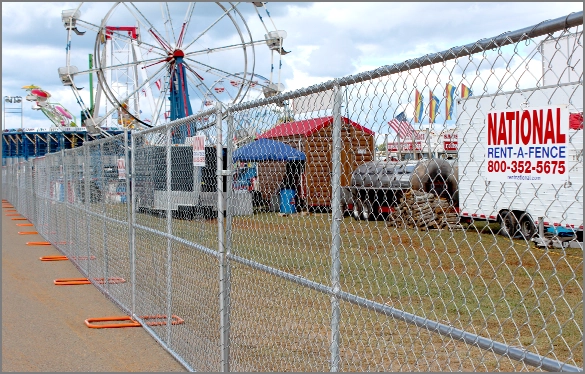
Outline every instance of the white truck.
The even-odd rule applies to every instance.
[[[496,221],[501,224],[501,233],[510,237],[522,237],[533,240],[538,246],[546,246],[583,248],[583,125],[569,125],[569,119],[582,118],[583,106],[583,86],[581,81],[474,97],[458,100],[457,104],[459,141],[458,163],[459,175],[459,212],[462,219]],[[544,231],[564,231],[564,235],[555,235],[553,239],[545,239]]]

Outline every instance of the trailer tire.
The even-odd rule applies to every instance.
[[[524,239],[529,240],[536,234],[536,226],[535,226],[533,221],[529,214],[525,213],[521,216],[521,217],[519,221],[519,230]]]
[[[513,212],[509,211],[504,211],[500,213],[500,225],[501,225],[499,233],[504,236],[509,238],[513,238],[518,230],[518,221],[516,217]]]
[[[367,200],[363,202],[361,212],[361,216],[362,220],[370,221],[374,220],[374,216],[373,207],[370,201],[368,200]]]
[[[358,199],[357,198],[354,202],[353,206],[352,215],[354,219],[359,221],[361,219],[361,215],[362,205],[360,200]]]

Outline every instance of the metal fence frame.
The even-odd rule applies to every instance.
[[[344,301],[447,337],[547,371],[583,371],[581,368],[516,347],[388,306],[342,290],[340,284],[341,250],[340,222],[343,216],[340,206],[341,192],[341,107],[343,100],[341,87],[382,77],[500,47],[583,24],[583,13],[579,12],[519,30],[401,63],[346,77],[265,99],[234,105],[224,109],[220,104],[212,109],[173,122],[164,127],[129,133],[87,143],[79,149],[61,151],[32,161],[11,162],[2,168],[2,196],[16,206],[17,210],[36,225],[39,233],[53,243],[60,251],[69,256],[87,256],[88,262],[72,261],[86,277],[94,276],[89,260],[92,253],[90,242],[90,230],[93,220],[101,221],[105,256],[101,275],[107,280],[109,276],[107,229],[108,222],[124,228],[121,233],[127,237],[130,280],[130,300],[123,300],[124,295],[113,294],[108,284],[91,280],[110,300],[140,323],[161,345],[190,371],[195,369],[175,347],[172,332],[172,257],[173,243],[182,243],[199,252],[216,260],[218,272],[219,342],[215,342],[220,352],[218,371],[230,372],[230,295],[232,278],[229,264],[236,263],[266,273],[329,296],[331,305],[329,361],[329,370],[335,372],[340,370],[340,301]],[[166,166],[171,165],[171,129],[214,114],[216,120],[207,127],[214,130],[218,139],[230,139],[233,133],[233,116],[239,112],[327,90],[333,90],[333,100],[332,205],[330,235],[330,284],[322,284],[240,256],[232,253],[232,229],[233,207],[228,203],[232,198],[231,178],[227,178],[228,183],[227,196],[222,193],[223,177],[233,175],[233,170],[223,170],[223,143],[216,141],[217,161],[216,179],[218,192],[217,249],[182,239],[173,234],[171,197],[167,193],[166,230],[156,230],[137,223],[136,185],[131,182],[136,168],[136,157],[131,157],[129,149],[135,151],[138,146],[135,141],[139,137],[155,132],[166,131]],[[136,230],[157,235],[166,240],[166,327],[164,333],[151,327],[137,310]],[[126,169],[125,189],[131,192],[131,200],[127,202],[123,220],[110,216],[104,204],[100,213],[92,210],[92,193],[89,181],[92,177],[90,147],[105,147],[115,141],[121,142]],[[66,163],[74,157],[82,158],[83,190],[83,203],[75,202],[82,195],[76,195],[67,187],[62,202],[56,195],[47,195],[47,190],[54,187],[39,184],[42,178],[46,178],[47,168],[62,165],[63,180],[73,181],[77,177],[67,176],[79,172],[79,163]],[[55,224],[56,216],[63,213],[74,225],[68,224],[64,233]],[[71,245],[84,229],[87,234],[85,248],[77,248]],[[171,167],[166,168],[166,189],[171,192]],[[227,159],[231,159],[233,143],[227,141]],[[223,136],[224,121],[227,125],[227,136]],[[80,224],[72,217],[76,216],[84,218]],[[59,188],[66,189],[65,182]]]

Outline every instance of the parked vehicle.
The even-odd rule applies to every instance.
[[[457,102],[459,129],[465,138],[459,138],[459,167],[464,171],[459,178],[460,214],[463,220],[484,220],[501,223],[501,235],[530,239],[540,230],[540,234],[534,240],[538,245],[547,246],[553,244],[544,238],[543,232],[563,228],[574,240],[557,241],[556,246],[583,248],[583,129],[582,120],[583,90],[582,81],[468,98]],[[501,117],[498,111],[506,115],[505,110],[512,114],[509,118]],[[528,120],[531,115],[540,116],[537,122]],[[561,121],[562,110],[569,112]],[[581,120],[571,124],[580,115]],[[517,123],[523,124],[519,132]],[[521,119],[513,118],[516,112]],[[531,131],[533,136],[523,136]],[[499,118],[505,118],[505,124]]]
[[[217,217],[217,195],[216,164],[217,156],[215,147],[205,147],[205,167],[193,167],[193,148],[189,145],[175,145],[171,146],[170,185],[170,196],[167,195],[167,176],[166,147],[154,145],[137,148],[134,153],[138,160],[150,160],[150,162],[139,163],[135,164],[134,177],[136,196],[136,203],[139,210],[151,212],[163,211],[167,209],[167,201],[171,201],[171,208],[175,214],[180,212],[179,217],[190,218],[195,217],[212,218]],[[224,169],[227,169],[226,151],[224,147]],[[226,192],[226,181],[224,176],[223,188]]]
[[[350,196],[347,208],[356,220],[371,220],[388,214],[398,205],[403,194],[410,189],[423,190],[448,199],[454,204],[458,204],[456,168],[452,167],[450,163],[443,159],[436,158],[426,160],[390,161],[372,161],[361,165],[352,173],[351,186],[347,189]]]

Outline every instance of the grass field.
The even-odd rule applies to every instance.
[[[583,366],[582,328],[583,316],[583,254],[577,249],[542,251],[529,242],[509,239],[495,234],[499,227],[476,222],[462,231],[421,231],[387,226],[383,221],[367,222],[345,217],[341,224],[341,290],[485,337],[578,366]],[[329,371],[330,301],[328,296],[239,264],[233,264],[231,270],[231,339],[232,371]],[[347,303],[341,302],[341,371],[529,371],[533,368]],[[326,285],[330,285],[331,251],[330,214],[280,216],[275,213],[261,213],[251,216],[234,217],[232,225],[232,253]],[[171,341],[197,370],[218,370],[219,344],[218,259],[171,240],[172,265],[171,296],[173,312],[185,320],[183,325],[172,327]],[[166,238],[141,230],[136,230],[137,305],[144,314],[166,313],[168,294],[166,259],[168,242]],[[217,251],[217,220],[184,220],[172,218],[171,224],[173,235]],[[126,261],[127,228],[107,224],[109,244],[119,243],[121,253],[109,252],[110,256]],[[138,213],[137,223],[165,232],[167,227],[166,217]],[[122,216],[123,206],[110,206],[107,211],[114,217]],[[92,235],[92,247],[102,248],[100,235]],[[112,268],[127,273],[129,266],[111,264]],[[166,327],[155,327],[156,331],[166,340]]]

